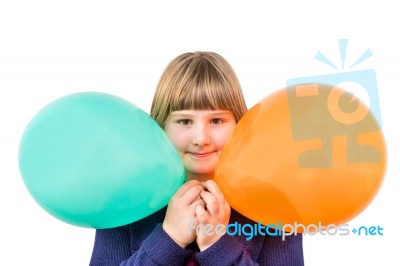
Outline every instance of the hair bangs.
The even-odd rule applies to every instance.
[[[184,88],[175,103],[174,102],[171,106],[173,110],[171,111],[188,110],[227,110],[232,109],[226,96],[223,92],[226,92],[226,90],[222,89],[222,84],[212,86],[209,84],[202,84],[195,87],[189,88]]]
[[[229,91],[227,82],[223,76],[218,72],[215,69],[207,60],[198,59],[202,61],[198,65],[198,61],[195,68],[188,72],[192,74],[186,77],[184,84],[181,84],[181,90],[179,94],[177,94],[174,103],[171,103],[172,111],[187,110],[226,110],[231,109],[232,101],[227,93]]]

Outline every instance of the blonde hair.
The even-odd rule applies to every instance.
[[[221,56],[213,52],[194,52],[192,53],[185,53],[177,57],[171,61],[164,71],[158,83],[152,104],[150,114],[163,129],[170,113],[174,111],[185,110],[227,110],[232,111],[237,123],[247,110],[240,84],[234,71],[228,62]]]

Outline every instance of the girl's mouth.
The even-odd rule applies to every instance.
[[[202,152],[198,153],[189,153],[192,157],[201,159],[202,158],[206,158],[213,154],[215,152]]]

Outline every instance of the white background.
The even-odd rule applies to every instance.
[[[369,47],[375,55],[353,69],[376,69],[380,102],[389,160],[384,183],[375,199],[363,213],[351,221],[350,225],[379,225],[384,228],[384,235],[363,237],[349,236],[309,236],[304,238],[305,265],[400,265],[399,244],[399,174],[400,170],[399,121],[400,106],[398,101],[400,58],[398,50],[400,15],[395,1],[277,1],[273,4],[261,1],[149,1],[145,3],[129,1],[79,0],[57,1],[0,0],[0,229],[0,265],[87,265],[90,258],[95,230],[72,226],[55,219],[40,208],[26,190],[18,170],[18,147],[22,132],[33,115],[46,104],[64,95],[84,91],[103,91],[126,98],[148,112],[156,84],[163,69],[172,58],[186,51],[209,50],[220,53],[232,64],[242,84],[249,107],[275,90],[284,87],[286,79],[339,72],[313,59],[318,49],[340,67],[338,39],[349,39],[347,63],[353,62]]]

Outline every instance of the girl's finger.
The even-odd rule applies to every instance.
[[[200,193],[205,189],[200,185],[196,185],[194,186],[193,186],[185,192],[181,198],[180,199],[182,203],[186,205],[190,205],[196,201],[200,196]]]
[[[224,196],[222,192],[216,183],[212,180],[208,180],[208,181],[201,183],[201,184],[205,190],[206,189],[209,192],[215,196],[222,207],[225,200]]]
[[[213,216],[217,215],[220,209],[220,205],[216,197],[211,193],[204,190],[200,193],[200,194],[206,205],[206,211],[212,216]]]
[[[198,205],[197,205],[195,209],[196,218],[198,219],[199,224],[204,224],[208,221],[210,217],[208,213],[202,206]]]
[[[200,185],[201,183],[199,181],[195,180],[191,180],[185,183],[179,188],[175,194],[178,197],[183,197],[186,192],[194,186]]]

